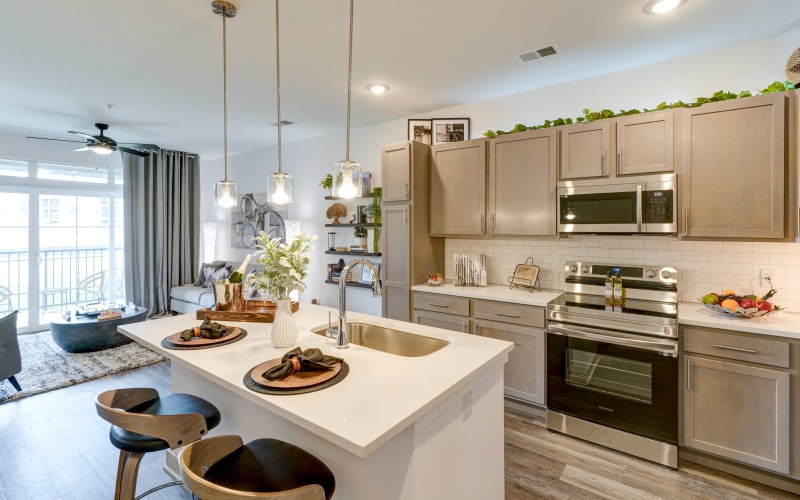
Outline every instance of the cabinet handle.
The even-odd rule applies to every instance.
[[[430,306],[447,308],[450,306],[446,304],[436,303],[429,303]]]
[[[715,344],[712,346],[718,348],[722,349],[731,350],[739,352],[743,352],[753,354],[757,354],[757,351],[749,349],[734,347],[730,346],[720,345]]]
[[[687,357],[686,360],[686,368],[687,386],[687,390],[690,391],[692,390],[691,383],[691,358]]]
[[[514,343],[516,347],[524,347],[523,344],[519,343],[515,343],[517,342]]]
[[[408,182],[405,182],[405,199],[409,199],[409,186]]]
[[[619,176],[620,170],[620,161],[621,151],[617,151],[616,158],[616,172]]]
[[[491,231],[494,232],[495,230],[495,216],[494,212],[491,216]]]
[[[602,175],[607,175],[606,166],[606,153],[604,152],[601,157],[601,167]]]
[[[688,236],[688,208],[684,208],[683,219],[683,232],[680,234],[683,236]]]
[[[485,232],[485,222],[484,215],[481,215],[480,218],[481,231],[484,232]]]
[[[407,224],[408,220],[407,215],[407,207],[404,207],[403,211],[404,217],[404,224]]]
[[[469,321],[465,321],[463,324],[462,328],[462,332],[465,333],[469,333]]]
[[[519,318],[519,316],[514,314],[506,313],[501,313],[500,312],[496,313],[496,315],[504,317],[515,318]]]

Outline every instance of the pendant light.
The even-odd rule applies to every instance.
[[[278,131],[278,171],[268,178],[268,202],[274,205],[282,206],[293,202],[293,191],[292,176],[282,172],[282,148],[281,129],[282,125],[280,91],[281,86],[280,71],[280,43],[279,20],[279,0],[275,0],[276,14],[276,64],[277,68],[276,72],[277,84],[277,111],[278,119],[277,123]]]
[[[342,198],[354,198],[362,196],[362,170],[361,165],[350,160],[350,125],[351,103],[352,58],[353,32],[353,20],[354,0],[350,0],[350,21],[349,44],[348,79],[347,118],[346,149],[346,156],[345,160],[335,163],[333,167],[333,181],[332,195]]]
[[[235,17],[237,13],[237,7],[230,2],[219,0],[212,1],[212,11],[222,17],[223,35],[223,100],[224,122],[224,180],[220,181],[215,184],[215,193],[214,202],[216,206],[229,208],[237,205],[237,187],[235,183],[228,180],[227,125],[227,58],[226,35],[226,19]]]

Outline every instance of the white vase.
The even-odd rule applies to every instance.
[[[271,332],[271,340],[274,347],[279,348],[289,347],[295,344],[297,337],[297,327],[291,309],[291,299],[282,299],[277,301],[277,306]]]

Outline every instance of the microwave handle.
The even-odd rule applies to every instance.
[[[642,233],[643,223],[643,209],[642,205],[643,203],[643,199],[642,184],[638,184],[636,190],[636,195],[637,219],[638,231]]]

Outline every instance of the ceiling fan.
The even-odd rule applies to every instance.
[[[69,130],[69,133],[83,137],[86,141],[73,141],[41,137],[35,137],[29,136],[27,138],[82,143],[86,145],[74,151],[85,151],[90,150],[98,154],[104,155],[109,154],[117,150],[142,157],[146,157],[150,155],[150,151],[160,149],[158,145],[152,144],[130,143],[118,143],[110,137],[104,135],[104,131],[110,127],[107,124],[99,123],[94,124],[100,131],[99,135],[90,135],[82,132]]]

